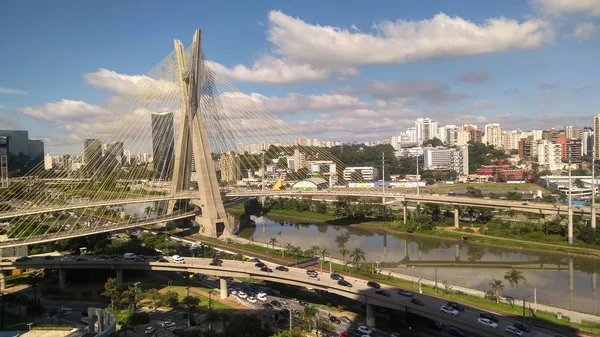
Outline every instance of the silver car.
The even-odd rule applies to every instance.
[[[505,329],[504,331],[510,334],[516,335],[517,336],[523,336],[523,332],[514,326],[510,325],[508,325]]]

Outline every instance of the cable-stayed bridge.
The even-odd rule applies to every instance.
[[[396,194],[376,189],[347,188],[343,171],[346,165],[324,148],[303,145],[299,127],[288,124],[266,109],[259,98],[242,93],[211,69],[202,51],[201,32],[197,30],[187,50],[179,40],[174,40],[174,50],[145,75],[108,75],[119,84],[111,88],[119,94],[106,97],[106,103],[100,111],[83,115],[80,122],[61,125],[65,143],[56,150],[66,156],[67,161],[78,161],[83,165],[76,171],[63,168],[46,169],[41,164],[23,177],[11,179],[10,187],[0,190],[0,234],[5,235],[0,248],[48,242],[192,217],[205,235],[215,237],[220,233],[231,234],[234,226],[226,215],[222,197],[282,197],[315,195],[372,197],[397,199],[406,206],[406,202],[435,202],[459,205],[474,205],[468,198],[444,197],[436,200],[422,196]],[[319,177],[329,185],[325,190],[305,192],[276,191],[266,190],[264,184],[267,165],[275,166],[273,175],[294,180],[307,178],[306,162],[328,163],[328,170]],[[263,183],[260,190],[242,190],[229,188],[236,180],[240,180],[245,174],[258,176]],[[501,207],[560,213],[564,207],[548,205],[535,206],[513,203]],[[240,153],[244,144],[258,144],[260,153]],[[351,180],[359,183],[363,180],[360,174]],[[95,219],[111,219],[110,224]],[[294,156],[291,162],[282,159]]]

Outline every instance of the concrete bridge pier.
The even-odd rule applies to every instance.
[[[403,224],[406,225],[407,219],[407,202],[405,201],[406,202],[402,202],[403,208]]]
[[[460,246],[459,244],[455,244],[455,261],[458,262],[460,261]]]
[[[406,260],[410,260],[408,246],[408,242],[406,239],[404,242],[404,255]]]
[[[454,205],[454,226],[455,228],[459,228],[459,222],[460,214],[459,207],[458,205]]]
[[[0,291],[4,291],[6,288],[6,274],[5,276],[4,271],[1,271],[0,274]]]
[[[366,322],[367,326],[371,327],[375,327],[376,320],[375,313],[375,309],[374,305],[367,303],[366,306]]]
[[[64,290],[66,287],[66,278],[65,269],[61,269],[63,268],[59,269],[59,289]]]
[[[223,278],[220,278],[220,299],[226,299],[228,296],[228,289],[227,280]]]
[[[116,282],[117,288],[122,288],[123,284],[123,272],[122,268],[117,268],[116,271]]]
[[[574,287],[574,278],[573,259],[571,258],[569,258],[569,265],[568,263],[569,269],[569,285],[570,299],[569,308],[571,311],[572,307],[572,303]]]

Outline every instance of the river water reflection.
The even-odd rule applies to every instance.
[[[277,245],[284,246],[288,243],[306,249],[316,245],[325,249],[335,258],[341,259],[340,248],[344,247],[351,251],[356,247],[365,250],[366,263],[380,262],[381,268],[434,280],[437,271],[437,278],[440,285],[443,281],[484,291],[488,289],[489,282],[493,279],[503,280],[507,267],[446,267],[417,266],[399,268],[398,263],[406,264],[406,258],[416,264],[427,261],[455,261],[458,255],[458,261],[479,261],[483,263],[492,261],[531,262],[528,268],[535,268],[541,263],[554,270],[530,269],[521,269],[527,281],[513,289],[505,280],[505,295],[520,298],[530,296],[532,302],[535,287],[538,303],[596,314],[600,295],[596,290],[595,273],[600,271],[600,260],[582,257],[573,257],[563,254],[519,250],[514,248],[490,246],[402,234],[394,234],[368,229],[320,224],[280,223],[264,217],[254,219],[257,227],[245,228],[238,233],[240,237],[267,243],[271,237],[277,238]],[[572,277],[568,266],[572,262]]]

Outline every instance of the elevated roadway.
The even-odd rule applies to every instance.
[[[440,311],[440,307],[445,304],[445,301],[428,295],[415,295],[426,304],[422,307],[411,303],[409,297],[399,295],[394,288],[382,286],[382,290],[387,290],[391,296],[388,297],[376,294],[373,288],[368,287],[365,280],[350,278],[346,279],[354,285],[350,287],[340,286],[326,274],[320,275],[320,280],[309,279],[304,269],[290,268],[288,272],[280,272],[275,270],[275,266],[270,264],[274,272],[270,273],[261,271],[255,267],[254,263],[228,260],[224,261],[222,266],[210,266],[211,259],[195,258],[185,258],[185,263],[181,264],[171,262],[167,263],[155,262],[135,262],[131,260],[99,260],[86,255],[87,261],[62,261],[58,258],[53,260],[47,260],[42,257],[35,257],[27,261],[17,262],[13,259],[9,262],[0,262],[0,271],[8,271],[14,269],[45,268],[62,270],[69,269],[113,269],[117,271],[117,281],[122,280],[122,269],[128,269],[200,273],[225,277],[247,277],[285,284],[322,290],[365,303],[367,307],[367,324],[375,326],[374,306],[378,306],[412,313],[460,327],[471,332],[486,336],[505,336],[504,327],[515,322],[509,319],[502,319],[496,329],[491,328],[477,324],[480,311],[468,308],[457,316],[448,315]],[[549,337],[549,335],[539,331],[533,331],[527,336],[536,337]],[[63,277],[65,272],[59,272]],[[62,279],[61,284],[65,285]]]

